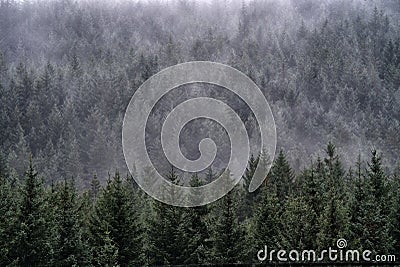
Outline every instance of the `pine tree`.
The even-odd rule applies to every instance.
[[[260,189],[250,193],[248,192],[251,180],[252,179],[258,164],[259,158],[260,157],[254,157],[252,154],[248,162],[248,166],[246,169],[245,173],[242,178],[243,184],[243,190],[240,190],[242,197],[241,195],[242,200],[240,204],[239,211],[240,220],[242,220],[251,216],[253,212],[253,208],[256,201],[259,196]]]
[[[297,193],[304,201],[307,207],[309,213],[307,217],[310,229],[306,235],[305,234],[303,242],[306,247],[316,248],[317,244],[316,237],[319,231],[319,219],[323,212],[324,206],[324,201],[323,197],[324,193],[323,177],[324,173],[323,168],[323,164],[320,158],[318,158],[317,163],[312,165],[310,169],[306,169],[299,177],[300,183],[300,192]]]
[[[71,73],[75,76],[79,74],[81,70],[80,62],[75,50],[76,50],[75,48],[70,58],[70,65]]]
[[[320,230],[317,235],[318,245],[321,248],[332,246],[334,245],[337,239],[341,238],[347,234],[348,218],[348,209],[346,202],[343,186],[344,180],[344,173],[340,162],[335,150],[335,146],[331,143],[329,143],[326,150],[328,157],[324,159],[325,167],[326,191],[324,194],[324,208],[320,217],[319,218],[319,224]]]
[[[267,185],[262,188],[262,195],[261,199],[253,216],[253,222],[251,236],[252,250],[248,252],[253,258],[257,255],[257,251],[264,248],[266,244],[269,248],[281,245],[282,237],[280,230],[281,226],[282,207],[278,197],[276,187],[267,183]]]
[[[206,176],[206,180],[205,178],[206,183],[211,183],[215,178],[217,174],[215,173],[214,172],[211,166],[207,169]]]
[[[351,216],[350,218],[349,233],[351,240],[351,244],[355,247],[361,248],[371,242],[368,239],[370,238],[369,228],[366,227],[368,220],[369,214],[367,213],[371,212],[371,205],[370,198],[368,198],[368,191],[367,189],[368,185],[364,179],[364,175],[362,171],[362,163],[359,155],[356,167],[356,175],[352,176],[351,182],[354,184],[350,207],[350,212]]]
[[[278,199],[283,202],[287,196],[291,193],[294,176],[291,168],[282,150],[281,149],[274,163],[269,174],[269,186],[273,186],[276,187]]]
[[[101,186],[100,181],[98,179],[96,174],[94,174],[92,179],[90,183],[89,196],[93,204],[96,201],[98,196],[100,192]]]
[[[103,241],[102,245],[99,248],[98,255],[96,259],[95,260],[94,265],[97,266],[113,267],[120,266],[118,263],[118,248],[110,237],[110,233],[111,232],[107,231],[100,236]]]
[[[152,215],[149,221],[147,223],[146,232],[148,247],[148,251],[146,252],[146,256],[149,260],[148,264],[150,265],[183,264],[185,260],[185,252],[188,247],[188,237],[185,233],[184,226],[183,208],[168,205],[152,199]],[[176,172],[174,167],[172,167],[166,178],[174,184],[180,184],[180,179]]]
[[[12,244],[14,238],[15,232],[16,206],[16,193],[9,180],[4,174],[0,174],[0,238],[0,266],[6,266],[12,263],[12,253],[10,244]]]
[[[187,246],[185,249],[184,264],[198,264],[205,263],[207,259],[207,250],[210,249],[210,245],[208,241],[209,237],[207,226],[205,220],[209,212],[209,208],[206,206],[198,206],[200,207],[186,208],[184,211],[183,220],[185,236],[189,237],[187,241]],[[199,179],[197,174],[192,176],[190,183],[190,187],[197,187],[203,185],[203,182]]]
[[[141,252],[141,230],[138,224],[138,218],[137,203],[134,203],[133,199],[128,193],[126,185],[122,180],[117,171],[111,181],[109,180],[104,190],[97,200],[95,204],[89,227],[90,233],[90,245],[92,246],[93,262],[99,262],[100,255],[99,252],[106,242],[104,238],[104,233],[109,232],[109,236],[118,250],[117,262],[121,266],[127,266],[140,264]]]
[[[372,194],[376,201],[382,208],[386,208],[387,195],[388,193],[385,182],[386,182],[386,177],[383,170],[382,165],[382,158],[378,154],[376,150],[372,150],[371,162],[368,163],[368,173],[367,171],[368,180],[371,186]]]
[[[238,188],[234,188],[222,198],[216,201],[213,205],[213,219],[211,222],[211,241],[213,242],[212,257],[212,262],[219,263],[230,264],[237,263],[241,261],[243,251],[244,229],[239,223],[238,218],[238,203],[237,202],[239,198]]]
[[[25,127],[28,122],[24,121],[24,119],[23,115],[24,115],[26,111],[27,105],[31,96],[31,94],[33,91],[33,81],[31,75],[29,74],[25,64],[21,61],[16,68],[15,84],[15,88],[14,88],[16,96],[17,94],[17,99],[16,108],[18,108],[21,112],[22,118],[23,124]]]
[[[390,221],[388,215],[384,209],[389,210],[382,201],[386,200],[384,186],[384,175],[381,164],[381,160],[376,151],[372,151],[371,163],[368,163],[368,168],[364,174],[361,169],[361,163],[359,158],[357,165],[357,174],[355,178],[355,185],[351,208],[350,232],[353,244],[358,246],[363,249],[367,249],[377,253],[387,253],[391,249],[393,244],[392,239],[389,235],[390,229]]]
[[[69,181],[65,180],[59,187],[57,192],[56,213],[57,231],[58,233],[57,238],[57,242],[55,246],[55,264],[58,266],[72,266],[76,265],[80,266],[88,264],[86,261],[88,256],[82,235],[82,228],[80,214],[78,210],[77,194],[73,179]]]
[[[39,106],[42,117],[47,117],[48,113],[57,102],[54,96],[56,89],[54,86],[55,81],[55,70],[53,66],[49,61],[45,66],[43,72],[36,81],[35,88],[36,95],[33,95],[33,99],[41,104]],[[40,98],[44,95],[48,96],[44,98]]]
[[[53,249],[53,240],[51,240],[52,230],[51,224],[46,217],[48,209],[51,209],[46,201],[44,188],[42,182],[34,168],[31,159],[25,177],[25,183],[22,188],[16,224],[16,233],[13,251],[13,258],[17,261],[19,266],[48,266],[52,265]]]
[[[389,191],[387,187],[387,178],[383,170],[382,161],[381,157],[376,150],[372,150],[371,160],[368,164],[367,176],[366,179],[368,184],[369,194],[371,198],[373,210],[371,213],[372,214],[369,226],[372,232],[372,248],[375,252],[386,253],[392,249],[393,241],[389,234],[391,228],[389,215],[388,203]]]
[[[289,196],[282,211],[282,215],[280,220],[279,229],[282,236],[280,245],[284,247],[296,249],[307,249],[312,248],[315,243],[316,227],[313,223],[315,222],[315,214],[305,200],[303,196]],[[276,240],[278,242],[281,240]]]

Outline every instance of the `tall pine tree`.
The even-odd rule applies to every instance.
[[[48,214],[48,209],[51,209],[50,205],[46,202],[45,192],[42,180],[38,175],[33,166],[32,160],[31,159],[25,175],[25,182],[22,188],[16,225],[16,233],[13,252],[14,252],[14,260],[21,266],[51,266],[54,252],[53,246],[54,242],[51,231],[53,228],[46,215]]]
[[[110,238],[118,251],[117,260],[118,265],[123,266],[140,265],[141,253],[141,229],[139,225],[137,205],[133,200],[133,196],[129,195],[126,185],[120,177],[117,171],[112,179],[108,181],[106,186],[94,205],[94,209],[91,217],[89,226],[90,236],[90,244],[92,248],[93,263],[98,265],[101,249],[109,242],[105,237]]]

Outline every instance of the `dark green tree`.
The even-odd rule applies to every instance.
[[[101,238],[103,240],[103,244],[99,247],[98,255],[95,260],[95,265],[98,266],[112,267],[119,266],[118,261],[118,249],[114,242],[113,241],[110,236],[110,231],[105,231],[107,232],[104,232]]]
[[[88,255],[87,247],[84,240],[82,238],[82,220],[80,216],[77,194],[73,178],[70,180],[65,180],[58,186],[56,194],[56,213],[55,213],[57,228],[57,240],[54,251],[55,265],[60,266],[70,266],[79,265],[77,266],[87,265]]]
[[[152,199],[152,215],[147,223],[146,230],[146,241],[148,244],[148,250],[146,253],[146,257],[149,265],[182,264],[188,259],[184,258],[188,248],[188,237],[185,232],[184,217],[184,210],[181,208],[162,203]],[[175,168],[171,166],[171,169],[166,177],[169,181],[176,184],[180,184],[180,178],[176,172]],[[170,194],[174,194],[174,192],[169,192]]]
[[[51,266],[54,253],[54,241],[52,239],[54,227],[48,220],[47,216],[52,208],[46,200],[45,192],[42,180],[38,175],[33,166],[32,160],[30,160],[29,166],[25,176],[25,181],[21,190],[21,196],[16,222],[16,233],[14,242],[13,255],[14,260],[21,266]]]
[[[207,251],[211,248],[209,240],[209,235],[206,223],[206,219],[208,215],[209,211],[208,206],[200,206],[198,207],[186,208],[183,215],[184,233],[187,238],[187,246],[185,249],[184,264],[201,264],[207,262]],[[191,177],[190,186],[193,187],[198,187],[204,184],[199,178],[197,174],[196,174]]]
[[[254,207],[258,197],[259,197],[260,190],[257,190],[251,193],[247,190],[249,190],[249,186],[252,179],[255,171],[257,167],[259,159],[259,157],[255,157],[251,154],[245,173],[242,178],[243,184],[243,190],[240,190],[241,196],[241,201],[239,207],[239,218],[241,221],[252,216],[253,212],[253,207]]]
[[[134,198],[129,194],[125,183],[120,177],[119,172],[116,172],[112,179],[108,180],[107,184],[103,191],[95,203],[89,226],[90,238],[89,243],[92,249],[92,260],[94,264],[102,264],[99,259],[101,249],[109,242],[103,238],[108,236],[104,234],[109,231],[109,237],[118,250],[117,263],[121,266],[128,266],[140,264],[141,254],[141,230],[138,219],[138,204],[133,201]]]
[[[383,169],[381,157],[376,150],[372,150],[371,155],[371,159],[368,164],[368,168],[366,172],[366,180],[368,184],[368,192],[371,199],[372,210],[371,213],[372,215],[368,224],[368,226],[371,230],[372,248],[375,252],[386,253],[392,249],[393,245],[393,240],[390,235],[391,227],[389,201],[389,191],[387,177]]]
[[[216,201],[213,205],[211,225],[210,224],[211,241],[213,242],[212,257],[212,262],[217,263],[231,264],[240,262],[242,259],[244,235],[245,233],[243,227],[239,222],[238,217],[238,212],[239,188],[236,187],[222,198]]]
[[[348,209],[344,189],[344,173],[336,151],[335,146],[330,142],[327,147],[326,152],[328,157],[324,159],[325,175],[325,191],[323,195],[324,201],[324,207],[319,217],[319,232],[317,235],[318,246],[321,248],[332,246],[336,244],[337,239],[342,238],[347,235],[348,219]]]
[[[0,266],[7,266],[13,262],[12,257],[12,249],[11,245],[14,240],[16,221],[16,212],[17,196],[15,188],[12,187],[8,177],[4,176],[4,174],[0,174],[0,238],[0,255],[1,253],[0,262]]]
[[[282,150],[281,149],[272,167],[268,176],[269,182],[268,181],[269,186],[273,186],[276,188],[276,192],[279,200],[283,202],[287,196],[291,193],[294,176],[293,172]]]
[[[283,247],[288,247],[298,249],[307,249],[312,247],[315,245],[316,227],[313,223],[315,223],[315,214],[312,210],[311,206],[306,203],[304,196],[295,196],[291,195],[288,198],[283,209],[279,224],[279,232],[282,237],[275,241]]]
[[[269,248],[275,247],[279,247],[282,243],[281,226],[282,207],[278,197],[276,186],[272,185],[267,182],[267,183],[262,189],[261,195],[262,193],[261,199],[257,205],[255,212],[253,216],[253,223],[251,231],[251,244],[249,244],[252,249],[248,254],[254,259],[260,249],[263,249],[266,244]]]

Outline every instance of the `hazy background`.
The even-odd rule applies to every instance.
[[[31,153],[39,170],[48,181],[75,176],[80,187],[86,187],[95,172],[102,181],[117,168],[126,173],[121,144],[121,130],[124,111],[135,90],[149,77],[165,67],[192,60],[209,60],[231,65],[251,77],[263,91],[271,106],[277,127],[278,149],[283,148],[291,165],[297,170],[310,163],[312,158],[324,154],[323,149],[329,140],[337,146],[346,167],[355,162],[359,154],[366,160],[372,147],[384,153],[385,167],[392,169],[397,166],[400,149],[400,68],[399,1],[306,1],[302,0],[284,1],[257,0],[253,1],[79,1],[64,0],[44,1],[22,1],[0,0],[0,143],[1,159],[13,175],[20,175],[25,170]],[[151,142],[154,162],[162,169],[165,165],[158,145],[160,123],[170,109],[188,96],[207,95],[224,99],[238,111],[250,131],[255,129],[255,123],[246,106],[222,89],[203,86],[188,86],[186,96],[178,92],[160,102],[149,122],[147,139]],[[186,128],[181,139],[188,158],[196,158],[198,141],[210,134],[221,149],[212,168],[223,169],[228,156],[226,149],[229,141],[223,129],[206,120]],[[250,133],[256,141],[257,133]]]

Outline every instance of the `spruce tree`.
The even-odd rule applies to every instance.
[[[390,220],[387,212],[388,208],[385,204],[387,200],[385,186],[385,177],[382,168],[380,156],[373,149],[371,160],[368,164],[368,168],[364,173],[361,169],[360,159],[357,164],[358,171],[357,172],[353,197],[351,208],[350,232],[353,244],[358,246],[363,249],[367,249],[377,253],[387,253],[392,248],[393,240],[390,236]]]
[[[102,241],[103,239],[103,244],[97,249],[99,249],[98,254],[93,264],[96,266],[113,267],[120,266],[118,263],[118,249],[116,245],[113,241],[110,236],[110,232],[109,231],[105,231],[101,236]]]
[[[59,186],[57,194],[56,211],[57,232],[58,232],[56,245],[55,246],[55,264],[58,266],[71,266],[76,265],[81,266],[87,264],[87,259],[88,255],[84,241],[82,238],[82,228],[80,214],[78,210],[78,203],[77,194],[73,179],[68,181],[66,180]]]
[[[282,207],[279,201],[276,186],[270,185],[268,182],[267,185],[262,188],[262,194],[260,202],[258,204],[253,217],[253,223],[251,235],[252,240],[251,245],[252,250],[249,253],[253,259],[257,255],[257,251],[264,248],[265,245],[270,248],[274,247],[278,247],[282,244],[281,225]]]
[[[283,208],[282,215],[280,218],[279,231],[282,237],[276,241],[283,247],[295,249],[299,250],[302,249],[307,249],[314,248],[316,236],[316,225],[314,225],[315,221],[315,214],[312,210],[311,206],[308,205],[303,196],[294,196],[290,195],[288,198]]]
[[[335,147],[332,143],[329,143],[326,150],[328,157],[324,159],[325,167],[325,187],[326,191],[323,196],[324,198],[324,208],[318,222],[320,229],[319,233],[317,234],[318,248],[324,248],[335,245],[337,240],[347,235],[348,219],[348,209],[346,202],[343,183],[344,183],[344,172],[341,166],[341,162],[336,154]]]
[[[390,236],[391,225],[389,214],[390,216],[390,210],[388,207],[388,203],[389,191],[387,187],[387,177],[383,170],[382,161],[381,157],[376,150],[372,150],[371,155],[371,159],[368,165],[366,176],[369,192],[369,197],[371,198],[373,211],[370,211],[372,215],[369,224],[372,231],[372,248],[375,252],[386,253],[392,249],[393,244],[393,240]]]
[[[17,212],[16,207],[17,195],[8,178],[2,174],[0,174],[0,238],[0,266],[6,266],[12,263],[12,251],[11,245],[13,241],[15,233],[16,213]]]
[[[50,205],[46,202],[44,187],[41,179],[38,175],[33,166],[32,160],[31,159],[25,175],[25,181],[21,193],[21,198],[18,211],[16,225],[16,233],[13,251],[14,260],[16,260],[20,266],[52,266],[52,258],[54,253],[53,248],[52,231],[53,227],[46,217],[48,213],[48,209],[51,209]]]
[[[187,246],[184,253],[184,264],[198,264],[205,263],[207,259],[207,250],[210,249],[209,235],[206,223],[206,217],[209,212],[209,208],[206,206],[198,206],[200,207],[185,208],[183,216],[183,220],[185,236],[188,236],[187,242]],[[190,187],[198,187],[204,184],[199,178],[197,174],[192,176],[190,183]]]
[[[183,208],[173,206],[160,202],[156,200],[152,200],[152,215],[147,223],[146,230],[148,252],[146,250],[146,255],[149,265],[172,265],[183,264],[186,260],[185,256],[188,246],[188,237],[186,232],[185,234],[184,215]],[[173,166],[166,177],[171,183],[180,184],[180,179]],[[169,192],[172,194],[175,192]]]
[[[213,205],[213,219],[210,223],[211,231],[211,241],[213,242],[212,257],[212,261],[216,263],[232,264],[240,262],[242,258],[244,235],[244,230],[238,219],[238,204],[239,195],[238,188],[236,187],[222,198],[216,201]]]
[[[252,216],[253,212],[253,208],[259,196],[260,190],[257,190],[251,193],[248,191],[251,180],[252,179],[258,164],[259,158],[260,157],[255,157],[251,154],[245,173],[242,178],[243,182],[243,190],[240,190],[241,198],[242,201],[240,202],[239,211],[239,217],[240,221],[241,221]]]
[[[369,238],[371,237],[370,230],[367,226],[370,214],[368,213],[372,212],[372,204],[371,199],[368,195],[369,189],[368,190],[369,185],[366,183],[362,169],[362,165],[361,160],[359,156],[356,166],[356,172],[354,176],[352,176],[353,190],[350,207],[350,215],[351,213],[349,228],[349,237],[351,241],[352,246],[356,247],[361,248],[370,244]]]
[[[305,235],[303,242],[306,247],[313,248],[317,248],[317,241],[316,237],[319,231],[319,219],[322,214],[324,207],[324,201],[323,197],[324,193],[323,188],[323,177],[324,173],[322,163],[319,157],[317,162],[308,169],[304,170],[298,178],[300,181],[300,192],[297,193],[304,201],[307,207],[308,212],[307,216],[308,222],[310,229],[308,229],[308,234]]]
[[[138,224],[138,218],[137,203],[134,203],[132,196],[129,195],[125,184],[117,171],[112,179],[108,181],[106,186],[94,205],[94,209],[91,217],[89,226],[90,236],[90,243],[92,250],[93,263],[98,263],[101,256],[99,253],[108,241],[103,238],[107,237],[106,232],[109,232],[109,237],[118,250],[117,262],[121,266],[127,266],[140,264],[141,252],[141,246],[140,242],[141,236],[141,230]]]
[[[101,186],[100,182],[96,174],[94,174],[92,179],[90,183],[89,196],[92,202],[96,201],[97,198],[100,192]]]
[[[283,202],[287,196],[291,193],[294,176],[291,168],[282,150],[281,149],[271,169],[270,173],[268,177],[269,181],[269,186],[273,186],[276,188],[277,192],[276,192],[280,202]]]

